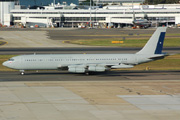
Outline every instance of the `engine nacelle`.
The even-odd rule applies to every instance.
[[[122,64],[120,65],[113,66],[110,68],[114,69],[127,68],[131,68],[135,66],[131,65],[128,65]]]
[[[68,71],[74,73],[85,73],[86,69],[85,71],[85,68],[81,67],[69,67]]]
[[[103,72],[109,69],[105,68],[107,67],[102,66],[89,66],[88,71]]]

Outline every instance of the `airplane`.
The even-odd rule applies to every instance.
[[[25,70],[67,70],[72,73],[84,73],[88,75],[91,72],[104,72],[112,69],[127,68],[131,68],[135,66],[136,65],[152,61],[159,59],[163,59],[163,58],[168,55],[162,53],[163,45],[164,40],[167,27],[160,27],[156,29],[156,30],[143,48],[138,52],[134,54],[41,54],[21,55],[10,58],[8,61],[3,62],[3,66],[14,69],[19,70],[21,75],[25,75]]]
[[[138,19],[136,19],[134,11],[133,12],[133,19],[132,24],[133,22],[134,26],[138,26],[145,29],[151,26],[151,24],[148,20],[147,14],[146,16],[145,14],[144,18]]]

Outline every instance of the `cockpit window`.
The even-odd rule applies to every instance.
[[[14,61],[14,59],[10,58],[12,59],[7,60],[10,61]]]

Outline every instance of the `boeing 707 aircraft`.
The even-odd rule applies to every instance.
[[[131,68],[139,64],[148,62],[164,58],[165,54],[162,53],[163,44],[165,36],[166,31],[166,27],[159,27],[154,33],[144,47],[138,52],[134,54],[40,54],[26,55],[22,55],[10,58],[9,60],[4,62],[3,65],[9,68],[20,70],[20,72],[23,76],[25,70],[68,70],[69,72],[76,73],[81,73],[98,72],[102,72],[107,71],[111,69],[127,68]]]

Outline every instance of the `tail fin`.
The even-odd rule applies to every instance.
[[[165,36],[166,31],[166,27],[158,27],[154,33],[144,47],[138,52],[135,54],[162,54],[163,44]]]

